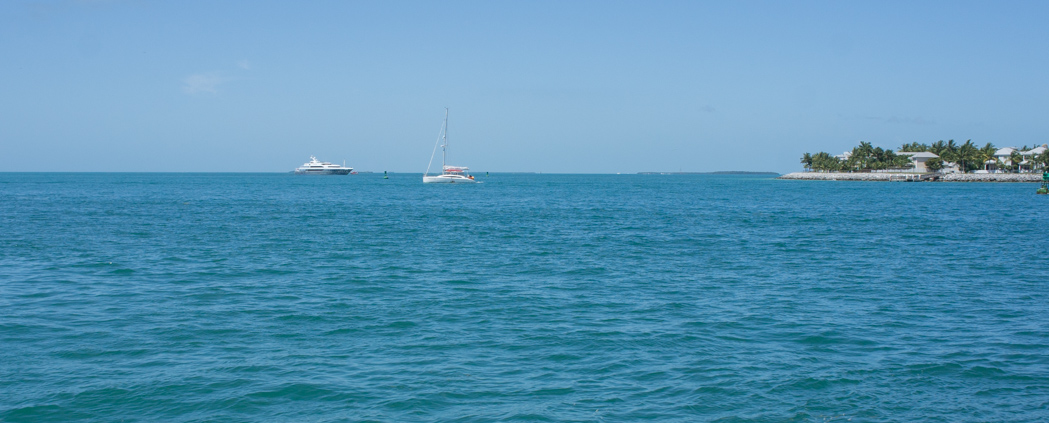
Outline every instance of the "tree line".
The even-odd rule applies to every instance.
[[[908,167],[911,161],[907,156],[897,155],[893,150],[874,147],[868,142],[861,141],[859,145],[853,149],[850,156],[846,159],[841,159],[825,152],[820,152],[815,154],[805,153],[800,160],[806,169],[835,172],[848,171],[878,170]]]
[[[1030,150],[1027,146],[1013,151],[1006,163],[994,155],[997,149],[991,142],[981,147],[968,140],[960,145],[953,140],[945,141],[941,140],[930,145],[916,142],[902,145],[898,151],[903,152],[930,152],[940,157],[926,161],[924,166],[931,171],[938,171],[944,167],[945,162],[955,163],[962,172],[982,169],[987,161],[994,160],[998,169],[1017,172],[1021,163],[1024,159],[1020,152]],[[908,169],[912,166],[908,155],[897,155],[894,151],[877,147],[872,147],[871,143],[861,141],[858,146],[854,147],[848,159],[841,159],[823,151],[815,154],[804,153],[800,161],[807,170],[831,172],[851,172],[893,169]],[[1032,158],[1032,168],[1049,168],[1049,151]]]

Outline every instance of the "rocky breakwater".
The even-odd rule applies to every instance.
[[[957,173],[955,174],[945,174],[941,176],[941,181],[950,182],[1042,182],[1042,177],[1041,173],[1026,173],[1018,174],[1012,173],[990,174],[967,174]]]
[[[1042,178],[1041,173],[1015,174],[963,174],[959,173],[951,174],[886,173],[855,173],[833,172],[796,172],[783,175],[776,179],[801,180],[859,181],[920,181],[965,182],[1041,182]]]
[[[897,181],[910,179],[916,180],[922,176],[922,174],[910,173],[857,173],[835,172],[796,172],[780,176],[776,179],[803,180],[821,180],[844,181]]]

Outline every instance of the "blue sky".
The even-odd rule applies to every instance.
[[[731,1],[526,1],[310,1],[13,1],[0,2],[0,171],[289,171],[314,156],[371,171],[423,172],[447,107],[451,108],[449,161],[480,171],[528,171],[567,173],[748,170],[786,172],[800,170],[799,157],[805,152],[850,150],[860,139],[882,147],[950,139],[1007,146],[1049,143],[1046,103],[1049,99],[1049,2]]]

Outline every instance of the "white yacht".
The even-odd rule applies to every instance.
[[[473,176],[469,175],[469,168],[462,166],[452,166],[446,164],[447,146],[448,110],[446,107],[446,115],[443,125],[426,171],[423,177],[423,183],[479,183]],[[433,176],[428,175],[429,169],[432,164],[436,149],[439,144],[442,149],[442,174]]]
[[[304,164],[300,167],[295,169],[294,173],[300,175],[345,175],[349,174],[353,171],[353,167],[348,167],[342,166],[328,162],[322,162],[311,156],[311,161]]]

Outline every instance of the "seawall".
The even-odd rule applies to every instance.
[[[799,180],[862,181],[899,181],[909,179],[916,179],[922,175],[933,175],[931,174],[901,173],[850,173],[828,172],[796,172],[783,175],[776,179]],[[1042,182],[1042,173],[1010,174],[965,174],[958,173],[937,175],[939,181],[946,182]]]

